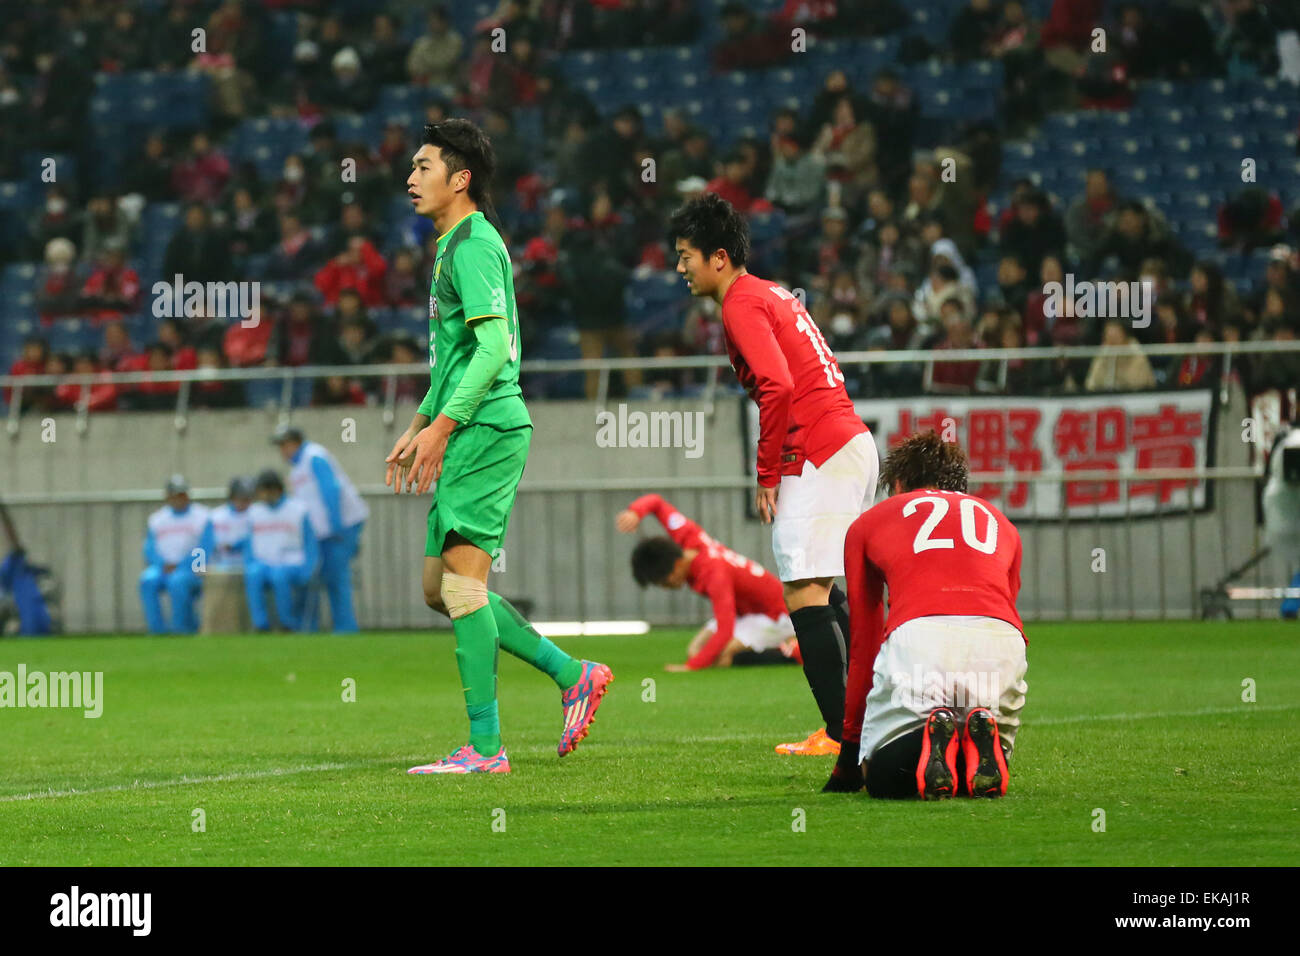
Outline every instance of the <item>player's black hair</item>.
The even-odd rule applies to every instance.
[[[880,481],[891,494],[896,481],[903,493],[925,488],[961,492],[967,492],[968,470],[966,454],[958,443],[944,441],[934,430],[910,436],[890,451],[880,470]]]
[[[258,491],[269,488],[282,492],[284,491],[284,485],[279,473],[272,469],[268,469],[261,472],[256,479],[255,489]]]
[[[491,206],[489,186],[496,168],[496,160],[493,147],[487,135],[471,121],[460,118],[451,118],[435,124],[427,124],[424,128],[424,143],[438,148],[450,175],[461,170],[468,170],[472,175],[467,191],[469,198],[482,208]]]
[[[662,536],[642,539],[634,548],[631,559],[633,575],[637,583],[642,587],[661,583],[670,575],[676,562],[684,553],[682,548],[669,538]]]
[[[670,242],[675,243],[680,237],[709,257],[718,249],[724,250],[734,266],[745,266],[750,248],[749,230],[746,220],[727,200],[714,193],[706,193],[689,201],[672,214],[670,225]]]

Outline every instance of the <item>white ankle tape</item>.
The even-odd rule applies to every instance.
[[[480,581],[472,577],[444,572],[441,580],[440,595],[451,619],[455,620],[467,616],[488,605],[488,594],[486,582]]]

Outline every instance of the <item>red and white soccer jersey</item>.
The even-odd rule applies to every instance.
[[[628,508],[643,518],[652,512],[680,547],[699,552],[688,569],[687,582],[690,588],[710,600],[713,611],[713,636],[686,662],[689,669],[701,669],[712,665],[733,637],[755,650],[776,646],[794,634],[786,612],[781,582],[759,564],[723,546],[659,495],[650,494],[637,499]],[[773,644],[769,639],[778,633],[784,635]],[[771,624],[765,627],[757,618],[765,618]]]
[[[1026,692],[1023,626],[1015,607],[1021,580],[1022,546],[1016,527],[995,506],[972,495],[928,489],[891,496],[851,523],[844,546],[851,638],[844,730],[844,742],[860,741],[861,758],[925,722],[926,715],[936,706],[951,706],[963,717],[971,707],[986,706],[996,715],[1003,743],[1010,754]],[[889,599],[887,618],[883,599],[886,586]]]
[[[842,546],[847,525],[874,500],[879,461],[875,443],[844,388],[844,376],[822,334],[798,298],[775,283],[747,273],[733,281],[722,301],[722,319],[729,358],[739,381],[759,407],[759,434],[756,469],[759,486],[780,486],[773,530],[773,546],[781,581],[842,575]]]

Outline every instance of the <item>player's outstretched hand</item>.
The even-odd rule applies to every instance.
[[[775,518],[778,493],[778,486],[770,487],[759,486],[756,491],[756,509],[761,521],[769,525]]]
[[[454,422],[450,419],[440,415],[428,426],[416,435],[408,449],[408,453],[414,451],[414,460],[407,472],[406,484],[408,492],[414,484],[416,494],[424,495],[440,475],[447,445]]]
[[[690,670],[685,663],[669,663],[665,665],[665,671],[676,673],[684,673]]]
[[[408,447],[412,442],[414,436],[407,432],[402,435],[397,441],[386,460],[387,465],[385,485],[393,488],[394,494],[400,494],[406,482],[409,472],[415,461],[415,454],[413,450],[407,453]]]
[[[616,517],[615,523],[616,529],[620,532],[629,534],[635,532],[639,525],[641,519],[639,515],[630,509],[625,509],[619,513]]]

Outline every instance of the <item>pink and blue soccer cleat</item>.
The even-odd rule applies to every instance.
[[[564,714],[564,727],[557,751],[558,755],[562,757],[576,749],[578,743],[586,737],[608,686],[614,679],[612,672],[606,665],[584,660],[582,676],[573,686],[562,692],[562,703]]]
[[[489,757],[481,756],[471,745],[467,744],[449,756],[435,762],[410,768],[407,774],[458,774],[481,773],[510,773],[510,766],[504,746],[495,756]]]

